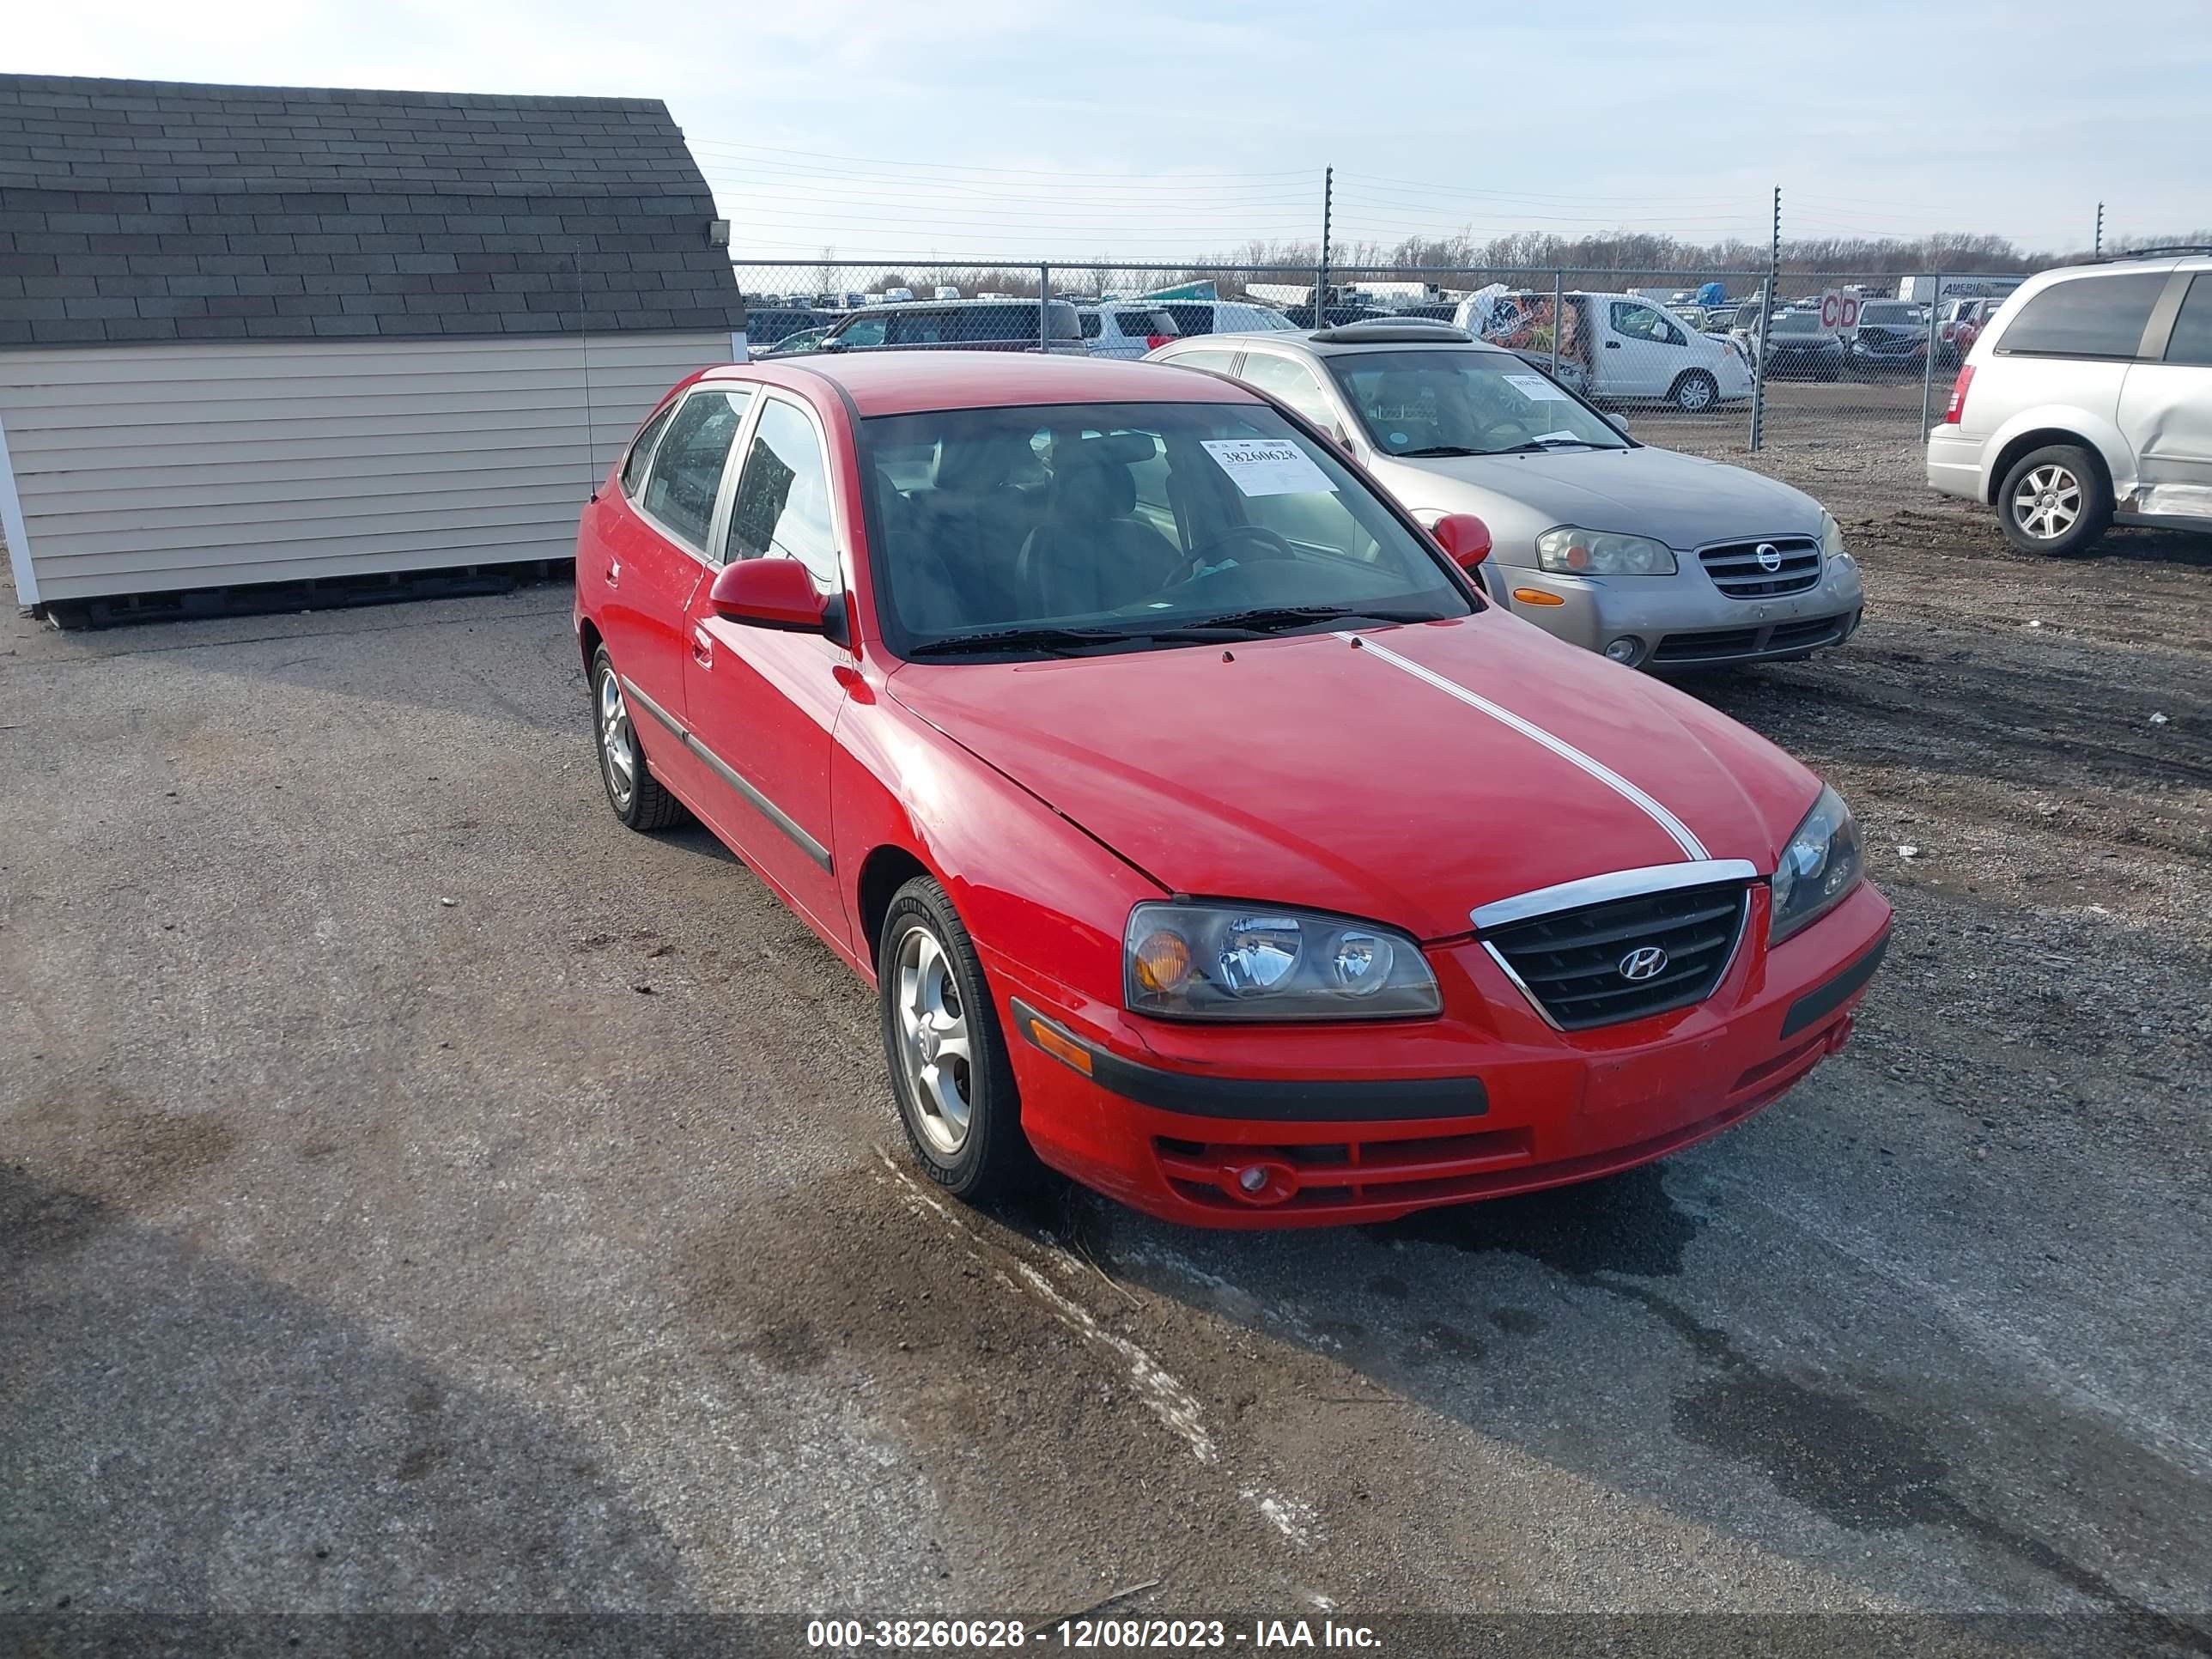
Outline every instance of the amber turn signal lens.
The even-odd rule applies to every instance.
[[[1138,981],[1146,990],[1155,993],[1171,993],[1180,988],[1189,978],[1193,965],[1189,945],[1180,934],[1162,928],[1151,933],[1139,943],[1134,952],[1134,970]]]
[[[1542,606],[1559,606],[1566,603],[1562,597],[1540,590],[1526,587],[1518,587],[1513,590],[1513,597],[1516,601]]]
[[[1091,1054],[1077,1043],[1037,1018],[1032,1018],[1030,1023],[1030,1036],[1040,1048],[1087,1076],[1093,1073]]]

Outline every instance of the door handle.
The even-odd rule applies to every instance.
[[[621,571],[619,562],[611,559],[606,567],[604,574],[605,582],[611,586],[618,585]]]
[[[1607,340],[1605,343],[1605,349],[1620,349],[1620,343],[1617,340]]]
[[[711,668],[713,653],[713,639],[702,628],[695,626],[692,640],[692,653],[695,662],[702,668]]]

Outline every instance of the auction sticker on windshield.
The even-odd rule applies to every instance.
[[[1202,446],[1248,498],[1285,494],[1335,492],[1336,487],[1302,450],[1293,444],[1279,441],[1201,440]]]
[[[1569,394],[1540,375],[1526,374],[1506,374],[1501,377],[1530,399],[1539,401],[1571,401]]]

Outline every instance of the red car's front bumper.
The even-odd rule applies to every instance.
[[[1837,910],[1769,951],[1765,888],[1755,888],[1743,943],[1714,994],[1693,1007],[1617,1026],[1570,1033],[1551,1029],[1478,943],[1431,948],[1446,1005],[1441,1019],[1389,1024],[1231,1029],[1163,1025],[1079,999],[1006,963],[995,975],[1028,1136],[1048,1164],[1134,1207],[1171,1220],[1225,1228],[1310,1225],[1386,1220],[1415,1210],[1589,1179],[1659,1158],[1713,1134],[1775,1101],[1848,1039],[1854,1009],[1887,946],[1890,907],[1864,883]]]

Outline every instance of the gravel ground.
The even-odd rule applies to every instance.
[[[629,836],[599,799],[562,588],[406,607],[59,635],[19,620],[0,637],[0,1610],[853,1612],[1057,1616],[1138,1585],[1117,1612],[1370,1618],[1413,1612],[1775,1613],[1753,1650],[1813,1649],[1871,1626],[1807,1614],[2013,1610],[2085,1621],[2003,1637],[2074,1652],[2212,1650],[2212,1404],[2205,1066],[2212,1044],[2212,543],[2133,532],[2066,564],[2011,555],[1988,514],[1924,493],[1912,441],[1879,423],[1761,459],[1833,507],[1867,568],[1869,620],[1844,650],[1692,686],[1829,776],[1856,806],[1898,931],[1850,1048],[1773,1109],[1705,1147],[1608,1183],[1350,1231],[1264,1237],[1181,1231],[1070,1191],[997,1215],[945,1206],[902,1172],[868,995],[743,869],[702,835]],[[1638,435],[1733,452],[1738,434],[1651,416]]]

